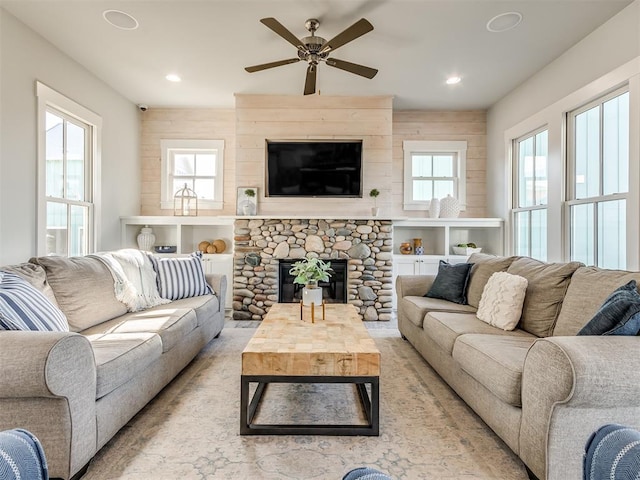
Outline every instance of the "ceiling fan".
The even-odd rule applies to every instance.
[[[304,89],[304,95],[314,94],[316,90],[317,67],[320,61],[330,66],[371,79],[377,74],[378,70],[365,66],[330,57],[328,56],[338,48],[373,30],[372,24],[363,18],[358,21],[328,41],[321,37],[314,35],[320,24],[318,19],[309,19],[305,22],[305,26],[311,35],[300,39],[294,35],[276,19],[271,17],[260,19],[262,23],[291,44],[297,48],[297,57],[248,67],[244,69],[251,73],[267,69],[298,62],[302,60],[308,63]]]

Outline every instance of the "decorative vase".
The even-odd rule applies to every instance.
[[[406,255],[411,254],[413,250],[413,249],[410,243],[408,242],[404,242],[400,244],[399,250],[401,254]]]
[[[242,206],[243,214],[246,216],[251,215],[252,211],[251,204],[249,203],[247,203]]]
[[[450,195],[446,195],[448,196],[440,200],[440,218],[455,218],[459,216],[460,211],[460,207],[458,199]]]
[[[379,213],[379,207],[373,207],[372,206],[371,211],[372,216],[377,217]]]
[[[424,248],[422,244],[422,239],[420,238],[414,238],[413,241],[413,246],[414,254],[417,255],[423,255],[424,253]]]
[[[152,229],[146,225],[142,228],[141,228],[140,232],[137,237],[137,243],[140,250],[147,251],[151,251],[154,245],[156,237],[153,233]]]
[[[320,306],[322,303],[323,291],[321,287],[317,286],[308,285],[303,288],[303,306],[311,306],[312,303],[316,306]]]
[[[429,212],[429,217],[432,218],[438,218],[440,214],[440,200],[437,198],[432,198],[430,203]]]

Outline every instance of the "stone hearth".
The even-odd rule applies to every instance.
[[[278,302],[278,265],[280,259],[300,259],[313,256],[328,260],[335,259],[347,259],[348,268],[348,303],[356,306],[364,320],[390,320],[392,308],[392,221],[371,219],[365,220],[297,219],[237,219],[234,224],[234,243],[233,318],[237,320],[261,320],[271,306]]]

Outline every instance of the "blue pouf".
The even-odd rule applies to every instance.
[[[28,431],[20,429],[14,429],[0,432],[0,479],[5,480],[25,479],[34,480],[49,480],[47,465],[43,449],[38,439]]]
[[[349,472],[344,476],[342,480],[393,480],[389,476],[377,470],[371,468],[365,467],[359,467]]]
[[[583,468],[583,480],[592,480],[609,479],[614,480],[636,480],[640,474],[640,432],[632,428],[616,424],[609,424],[603,426],[593,433],[586,444]]]

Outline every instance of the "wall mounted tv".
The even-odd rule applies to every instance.
[[[362,140],[320,140],[286,141],[267,140],[266,148],[267,154],[267,185],[266,192],[268,197],[362,197]]]

